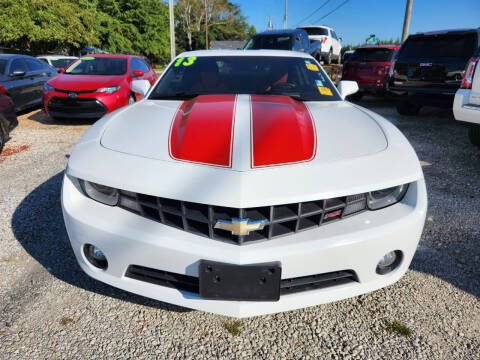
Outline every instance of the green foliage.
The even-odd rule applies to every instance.
[[[387,322],[386,325],[386,330],[391,333],[395,333],[401,335],[405,337],[410,337],[411,335],[411,330],[405,325],[397,321],[392,321],[394,322]]]
[[[243,323],[239,320],[233,320],[229,321],[225,321],[223,322],[223,326],[227,331],[229,333],[232,335],[236,336],[242,333],[243,329]]]
[[[36,55],[53,51],[73,53],[87,45],[96,46],[110,53],[137,54],[147,56],[152,62],[164,64],[170,59],[168,6],[166,2],[161,0],[0,0],[0,46],[10,48],[15,51],[26,52]],[[255,33],[255,28],[247,23],[238,6],[227,0],[207,0],[209,31],[209,40],[226,40],[243,39]],[[203,0],[178,0],[175,7],[176,25],[176,37],[179,50],[205,48],[205,26]]]

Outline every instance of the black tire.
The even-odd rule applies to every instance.
[[[130,105],[136,102],[135,96],[132,94],[130,94],[128,98],[128,105]]]
[[[406,115],[411,116],[416,115],[419,113],[421,106],[413,104],[411,102],[404,100],[405,101],[400,101],[396,103],[396,108],[398,113],[402,115]]]
[[[480,125],[471,125],[469,129],[469,138],[471,143],[476,146],[480,148]]]
[[[347,96],[347,100],[350,101],[357,101],[361,100],[364,94],[362,92],[359,92],[355,93],[351,95]]]
[[[3,130],[1,126],[0,127],[0,155],[2,151],[7,137]]]
[[[326,64],[330,65],[332,62],[332,49],[330,49],[326,59]]]

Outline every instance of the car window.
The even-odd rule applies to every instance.
[[[348,58],[348,61],[369,62],[386,62],[391,61],[394,51],[390,49],[386,48],[376,48],[368,49],[362,48],[364,49],[359,49],[355,50],[353,54]]]
[[[25,61],[30,71],[33,71],[44,70],[48,68],[47,65],[39,60],[30,58],[25,58]]]
[[[308,34],[309,35],[323,35],[328,36],[328,29],[322,28],[299,28],[305,30]]]
[[[100,57],[86,56],[81,58],[74,63],[66,69],[65,73],[73,75],[122,75],[126,73],[127,63],[127,59],[123,58],[105,57]]]
[[[45,58],[37,58],[40,60],[48,64],[48,60]]]
[[[338,94],[330,80],[318,64],[313,60],[299,57],[261,56],[204,56],[200,57],[179,58],[166,70],[165,74],[152,92],[150,98],[155,99],[194,96],[204,94],[247,94],[284,95],[304,100],[321,101],[340,100]]]
[[[53,66],[58,69],[63,68],[67,68],[70,64],[76,60],[75,58],[51,58],[50,60]]]
[[[4,59],[0,59],[0,74],[4,74],[5,73],[8,61]]]
[[[252,37],[246,45],[244,49],[268,49],[287,50],[291,50],[292,48],[293,39],[292,36],[286,35],[261,35]]]
[[[23,59],[18,58],[20,59],[14,59],[11,64],[10,69],[10,73],[17,71],[27,72],[28,70],[28,69]]]
[[[331,31],[332,36],[333,38],[338,40],[336,33],[333,31]]]
[[[144,72],[144,73],[148,73],[150,70],[146,64],[140,59],[136,58],[132,58],[130,66],[131,70],[130,71],[133,76],[133,70],[138,70]]]
[[[410,58],[426,58],[430,59],[441,58],[460,58],[467,59],[473,56],[477,42],[475,34],[464,34],[460,35],[456,34],[450,34],[431,36],[409,38],[402,47],[399,54],[399,59]]]

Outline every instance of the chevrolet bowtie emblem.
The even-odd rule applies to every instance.
[[[261,230],[263,229],[267,221],[266,219],[254,221],[250,222],[248,218],[243,219],[237,218],[233,218],[231,221],[227,220],[218,220],[216,224],[215,223],[215,228],[230,231],[233,235],[237,235],[241,236],[245,235],[249,235],[250,231]]]

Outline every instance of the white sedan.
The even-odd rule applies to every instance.
[[[168,67],[152,89],[143,79],[132,82],[132,90],[145,94],[145,99],[105,116],[87,131],[73,150],[65,174],[62,192],[62,205],[66,226],[73,250],[82,269],[93,278],[130,292],[177,305],[235,317],[246,317],[289,310],[326,303],[366,293],[393,284],[405,274],[413,257],[423,229],[427,206],[426,187],[419,161],[409,142],[395,126],[377,114],[345,101],[344,97],[358,90],[356,82],[341,82],[337,90],[316,60],[306,54],[284,51],[257,50],[253,51],[198,51],[181,54]]]

